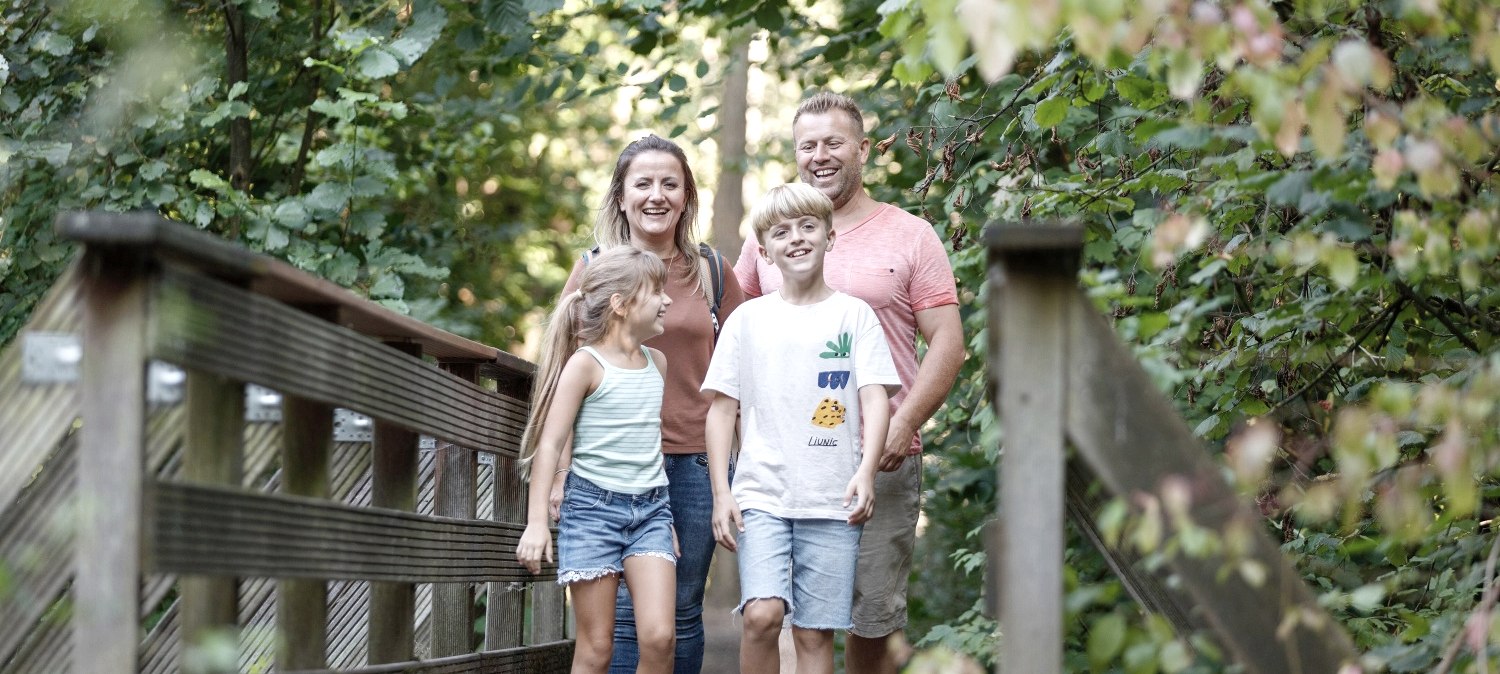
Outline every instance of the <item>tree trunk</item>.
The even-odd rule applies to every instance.
[[[232,90],[236,84],[248,81],[248,49],[244,14],[238,5],[227,0],[221,4],[226,22],[225,39],[228,87]],[[252,169],[250,121],[248,117],[239,117],[229,120],[230,149],[229,170],[229,180],[232,187],[240,191],[247,190]],[[229,225],[228,238],[235,241],[239,238],[239,218],[234,218]]]
[[[748,78],[748,57],[750,33],[739,31],[734,34],[728,48],[728,61],[724,79],[725,86],[718,112],[721,121],[719,138],[720,166],[718,185],[714,196],[711,240],[731,264],[735,262],[742,242],[740,226],[745,214],[743,195],[746,155],[746,121]]]

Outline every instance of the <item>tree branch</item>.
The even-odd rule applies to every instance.
[[[1300,398],[1310,389],[1322,381],[1343,363],[1384,320],[1389,319],[1386,323],[1386,333],[1390,330],[1408,299],[1402,299],[1387,307],[1375,320],[1371,321],[1365,331],[1355,338],[1354,342],[1347,347],[1344,352],[1330,362],[1324,369],[1298,389],[1281,400],[1267,414],[1272,414],[1291,402]]]
[[[1450,319],[1446,312],[1442,312],[1432,305],[1424,298],[1415,293],[1411,287],[1400,281],[1394,281],[1395,286],[1401,294],[1414,303],[1419,309],[1442,323],[1459,342],[1476,354],[1481,353],[1481,350],[1476,343],[1463,334]]]

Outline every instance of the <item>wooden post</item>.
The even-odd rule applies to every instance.
[[[290,495],[325,498],[330,495],[330,464],[332,440],[333,410],[331,406],[293,395],[283,395],[282,404],[281,491]],[[278,579],[276,586],[278,649],[277,660],[280,670],[321,669],[327,665],[328,589],[325,579]],[[300,306],[303,311],[323,319],[335,321],[339,312],[333,305]]]
[[[145,264],[136,254],[90,246],[83,255],[83,354],[79,397],[83,424],[80,431],[77,469],[78,519],[74,586],[73,671],[94,674],[123,674],[137,671],[140,637],[140,575],[143,564],[144,416],[146,293]]]
[[[526,595],[513,583],[491,582],[488,586],[485,650],[498,650],[520,646],[523,642],[525,605]],[[524,524],[526,520],[527,483],[521,479],[517,459],[498,454],[494,467],[493,480],[493,520],[497,522],[518,523]],[[543,618],[551,619],[548,611],[554,602],[561,606],[561,592],[559,588],[555,599],[544,595],[541,586],[545,584],[556,585],[548,580],[530,584],[533,595],[533,621],[534,631],[541,628]],[[497,384],[498,393],[529,401],[529,386],[522,386],[526,382],[499,380]]]
[[[473,619],[473,587],[470,582],[434,583],[432,590],[432,631],[431,654],[433,658],[470,653],[472,649]],[[476,457],[472,450],[440,441],[436,448],[434,509],[437,516],[474,520],[476,514]],[[478,380],[478,368],[474,363],[444,362],[441,367],[457,377],[472,383]]]
[[[991,588],[999,599],[1002,646],[997,669],[1006,674],[1061,674],[1062,668],[1063,588],[1065,437],[1066,330],[1069,300],[1075,287],[1082,230],[1052,226],[1023,225],[998,229],[991,248],[1001,271],[990,279],[991,364],[998,364],[999,410],[1005,441],[999,472],[1000,558],[998,583]]]
[[[411,511],[416,507],[418,462],[418,435],[409,429],[377,419],[374,424],[371,503],[372,507]],[[413,583],[371,582],[370,587],[369,622],[367,650],[367,661],[372,665],[414,660],[415,589]],[[414,357],[421,357],[421,345],[409,343],[388,343],[387,345]]]
[[[244,432],[244,389],[241,383],[203,371],[189,370],[187,374],[185,402],[187,416],[182,473],[183,481],[239,487],[243,469],[242,439]],[[238,622],[238,579],[229,577],[184,576],[180,581],[180,602],[182,633],[189,648],[202,646],[216,632],[233,634]]]

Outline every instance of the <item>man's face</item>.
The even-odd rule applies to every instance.
[[[869,142],[850,116],[842,111],[832,110],[825,113],[803,115],[795,122],[793,130],[797,165],[801,180],[819,190],[833,202],[835,209],[842,208],[862,189],[862,168],[868,156]]]

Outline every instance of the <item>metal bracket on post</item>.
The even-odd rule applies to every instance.
[[[70,333],[40,332],[22,332],[22,358],[21,377],[24,384],[40,384],[73,383],[79,380],[83,350],[78,335]]]
[[[258,423],[278,423],[282,421],[282,397],[280,393],[271,389],[254,384],[247,384],[245,388],[245,399],[244,406],[245,422]]]
[[[334,421],[333,434],[335,442],[373,442],[374,436],[374,423],[370,417],[344,408],[335,408],[334,413]]]
[[[178,404],[183,400],[187,374],[182,368],[162,361],[149,361],[146,382],[146,399],[149,406],[162,407]]]

